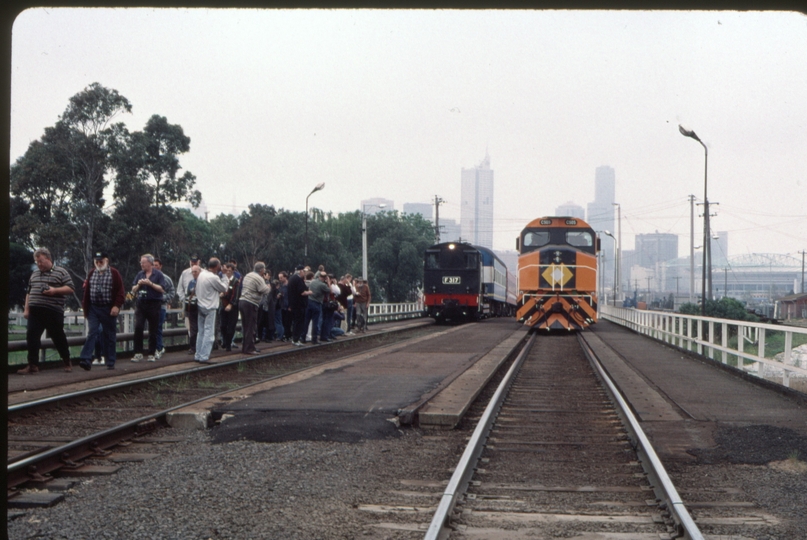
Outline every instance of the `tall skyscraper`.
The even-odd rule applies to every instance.
[[[493,227],[493,188],[494,172],[490,167],[490,158],[486,151],[485,159],[473,169],[461,169],[461,204],[460,223],[462,240],[477,245],[492,249]]]
[[[607,231],[616,238],[617,235],[614,218],[615,210],[613,204],[615,200],[615,170],[609,166],[600,166],[595,169],[595,200],[587,205],[587,223],[596,231]],[[601,248],[604,252],[604,282],[607,287],[612,287],[614,283],[615,253],[614,248],[616,244],[613,238],[601,233]]]

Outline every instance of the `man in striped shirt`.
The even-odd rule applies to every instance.
[[[47,332],[64,363],[66,373],[71,371],[70,353],[64,329],[64,315],[65,297],[74,293],[71,277],[65,269],[54,265],[50,251],[45,248],[39,248],[34,253],[34,260],[37,268],[31,275],[25,301],[24,316],[27,320],[27,330],[26,337],[28,352],[28,366],[16,372],[24,375],[39,372],[39,354],[41,346],[41,338],[43,331]]]

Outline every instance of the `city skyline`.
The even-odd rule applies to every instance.
[[[709,149],[709,199],[713,206],[712,229],[730,232],[730,256],[751,253],[796,253],[807,248],[807,134],[803,127],[807,121],[807,27],[802,14],[767,12],[646,12],[450,10],[292,10],[33,8],[19,14],[12,31],[10,164],[58,120],[70,98],[95,81],[118,91],[132,102],[133,112],[115,119],[138,131],[154,113],[180,125],[191,139],[191,152],[179,156],[181,166],[195,175],[210,217],[260,203],[299,212],[305,208],[305,194],[322,181],[327,187],[310,199],[310,207],[336,213],[355,211],[366,196],[383,196],[394,201],[423,202],[441,197],[440,219],[460,219],[461,193],[456,170],[475,166],[487,148],[496,159],[493,248],[512,249],[523,225],[567,202],[594,193],[591,170],[606,163],[617,171],[616,202],[621,204],[623,244],[630,247],[635,235],[656,231],[678,235],[681,252],[689,251],[689,194],[703,202],[704,148],[679,133],[678,124],[696,132]]]

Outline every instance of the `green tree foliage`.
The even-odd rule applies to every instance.
[[[67,261],[67,267],[77,279],[82,279],[90,267],[97,231],[109,221],[103,212],[105,201],[102,194],[109,183],[107,178],[109,150],[114,146],[122,125],[110,123],[120,113],[131,112],[131,103],[117,92],[94,83],[69,99],[67,107],[55,126],[46,128],[41,140],[32,142],[25,154],[12,165],[10,170],[12,205],[12,237],[27,246],[47,245],[56,259]]]
[[[209,221],[200,219],[186,209],[178,209],[174,203],[187,202],[196,209],[202,200],[193,173],[183,171],[178,157],[190,150],[190,140],[180,125],[170,124],[165,116],[151,115],[142,131],[129,132],[124,124],[111,122],[116,116],[132,111],[132,104],[115,90],[94,83],[69,99],[68,107],[54,126],[46,128],[41,139],[31,143],[26,153],[11,166],[9,237],[11,255],[10,284],[11,303],[22,301],[17,286],[28,280],[33,247],[48,246],[57,263],[68,268],[79,285],[92,263],[92,253],[99,249],[107,251],[128,285],[138,271],[140,255],[149,252],[162,259],[164,269],[175,278],[186,267],[189,255],[196,252],[204,261],[212,256],[236,259],[247,272],[259,259],[275,272],[293,269],[297,264],[324,265],[333,275],[362,274],[362,217],[360,211],[335,215],[314,208],[309,215],[254,203],[238,217],[222,214]],[[399,215],[394,212],[368,216],[369,273],[375,300],[395,302],[413,300],[422,281],[422,253],[433,240],[431,224],[418,215]],[[112,202],[104,199],[113,180]],[[304,254],[306,243],[306,222],[308,255]]]
[[[23,308],[25,301],[25,297],[27,290],[28,281],[32,271],[33,261],[33,251],[17,243],[11,242],[9,245],[9,294],[8,303],[9,307],[16,306]]]
[[[374,291],[374,296],[388,302],[397,302],[412,301],[416,299],[418,287],[422,287],[423,269],[423,252],[433,241],[433,230],[430,223],[417,214],[408,214],[400,215],[394,211],[381,213],[368,217],[367,231],[368,239],[368,268],[370,283]]]
[[[758,317],[747,312],[744,304],[733,298],[725,297],[717,301],[711,300],[707,300],[705,307],[705,312],[706,316],[711,317],[744,321],[759,321]],[[701,305],[692,303],[684,303],[679,308],[679,313],[690,315],[701,315]]]
[[[131,190],[145,191],[149,197],[149,203],[154,206],[164,206],[169,203],[187,200],[195,209],[201,202],[201,192],[193,189],[196,179],[194,175],[187,171],[179,177],[180,165],[178,156],[190,150],[190,137],[186,136],[181,126],[168,123],[166,117],[154,115],[147,122],[143,130],[131,133],[124,131],[120,134],[123,140],[116,148],[114,158],[118,168],[117,195],[121,197],[131,194]]]

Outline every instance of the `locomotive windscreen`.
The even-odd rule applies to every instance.
[[[577,228],[568,229],[566,228],[550,228],[548,229],[527,229],[522,233],[521,253],[527,253],[548,245],[568,245],[578,248],[582,251],[595,254],[594,237],[591,231],[587,229]]]
[[[428,270],[443,270],[476,269],[479,265],[479,254],[475,251],[468,251],[460,249],[429,250],[426,254],[425,267]]]

